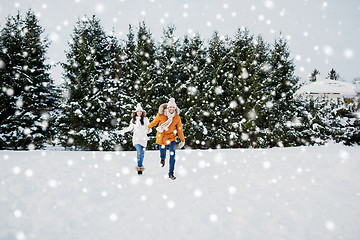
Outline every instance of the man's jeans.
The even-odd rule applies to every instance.
[[[177,142],[173,141],[168,145],[159,145],[160,153],[160,158],[161,160],[165,160],[166,158],[166,149],[169,148],[170,155],[169,168],[169,176],[170,174],[172,175],[174,174],[175,160],[175,155],[176,143]]]

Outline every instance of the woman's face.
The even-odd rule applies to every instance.
[[[171,106],[170,107],[169,105],[168,110],[171,114],[175,111],[175,107]]]
[[[142,115],[142,111],[137,111],[137,116],[141,117],[140,116]]]

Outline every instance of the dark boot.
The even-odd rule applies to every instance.
[[[140,167],[136,166],[136,168],[135,168],[138,173],[138,175],[142,175],[142,173],[145,169],[144,166]]]
[[[160,163],[161,167],[164,167],[165,165],[165,160],[161,160]]]
[[[176,178],[173,174],[169,174],[169,178],[172,180],[175,180]]]

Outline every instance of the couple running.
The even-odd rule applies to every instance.
[[[143,162],[144,156],[144,151],[147,145],[147,134],[151,133],[151,128],[157,125],[156,143],[158,144],[160,152],[160,163],[163,168],[165,164],[166,150],[168,147],[170,152],[169,169],[168,175],[170,179],[174,180],[177,178],[174,176],[175,160],[176,138],[178,134],[181,141],[179,145],[180,148],[184,147],[185,141],[183,132],[181,119],[179,115],[180,111],[175,102],[175,98],[170,98],[169,102],[160,105],[159,110],[154,120],[150,124],[146,114],[146,113],[141,106],[141,104],[137,104],[137,109],[131,114],[132,118],[128,127],[118,132],[122,134],[133,130],[133,144],[137,151],[137,165],[136,169],[140,176],[144,170]]]

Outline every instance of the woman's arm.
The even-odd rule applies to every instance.
[[[129,126],[119,131],[118,132],[118,133],[123,135],[125,133],[133,130],[134,129],[134,125],[131,119]]]

